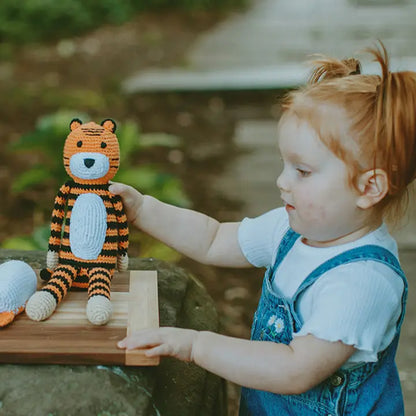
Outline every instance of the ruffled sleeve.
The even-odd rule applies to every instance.
[[[241,223],[239,229],[238,238],[240,246],[244,255],[250,263],[257,267],[267,267],[272,263],[278,246],[285,232],[289,226],[287,214],[284,208],[277,208],[258,217],[254,218],[245,218]]]
[[[301,307],[300,316],[308,316],[299,332],[293,336],[301,336],[309,334],[328,341],[341,341],[348,345],[353,345],[357,350],[348,362],[377,361],[377,353],[383,350],[390,344],[396,333],[396,324],[401,312],[401,299],[403,291],[403,283],[401,278],[392,270],[388,266],[371,261],[367,261],[342,266],[331,270],[321,277],[315,284],[310,287],[312,301]]]

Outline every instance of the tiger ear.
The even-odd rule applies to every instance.
[[[112,132],[113,134],[116,130],[116,124],[114,120],[110,119],[106,119],[101,122],[101,126],[102,126],[106,129]]]
[[[82,125],[83,124],[81,120],[77,118],[74,118],[70,123],[70,131],[72,131],[76,129]]]

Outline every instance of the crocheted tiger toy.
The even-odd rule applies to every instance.
[[[110,285],[116,266],[120,272],[128,269],[128,229],[127,220],[120,197],[109,192],[109,181],[113,178],[119,167],[119,144],[115,134],[116,124],[112,119],[106,119],[99,125],[93,122],[84,124],[78,119],[73,119],[70,124],[70,132],[65,142],[63,159],[66,171],[72,179],[61,186],[56,197],[51,222],[51,231],[47,256],[47,269],[41,270],[41,278],[48,282],[41,290],[32,295],[26,306],[26,313],[32,320],[41,321],[51,316],[68,291],[72,287],[88,290],[88,299],[86,310],[88,320],[94,325],[102,325],[108,322],[112,313],[110,298]]]

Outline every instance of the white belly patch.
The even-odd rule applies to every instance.
[[[78,195],[73,207],[70,220],[70,244],[73,254],[79,258],[86,260],[93,260],[97,258],[101,251],[105,240],[107,225],[107,212],[103,201],[100,196],[92,193]]]

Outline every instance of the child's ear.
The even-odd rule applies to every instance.
[[[357,201],[357,205],[359,208],[366,209],[370,208],[374,206],[382,200],[386,195],[389,189],[388,178],[386,172],[382,169],[372,169],[361,174],[358,181],[358,187],[360,194]]]

